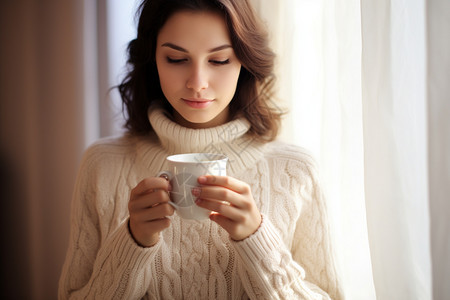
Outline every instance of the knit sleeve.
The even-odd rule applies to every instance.
[[[111,228],[111,232],[102,232],[100,223],[104,222],[104,216],[100,217],[101,212],[98,208],[99,194],[97,185],[98,167],[94,162],[98,151],[91,149],[84,156],[78,176],[72,201],[71,216],[71,232],[68,249],[59,284],[58,299],[139,299],[143,297],[147,290],[151,276],[149,266],[160,246],[160,242],[151,248],[143,248],[136,244],[128,231],[128,219],[124,218],[118,225]]]
[[[263,221],[258,231],[248,238],[242,241],[233,243],[235,249],[239,259],[238,268],[239,275],[245,288],[246,292],[251,299],[343,299],[342,292],[335,264],[325,204],[316,176],[314,166],[308,163],[302,162],[302,166],[298,166],[294,163],[289,167],[296,176],[295,180],[300,184],[291,183],[290,186],[298,186],[297,191],[293,192],[297,200],[301,202],[301,212],[296,222],[291,227],[293,231],[292,246],[288,246],[279,231],[268,216],[263,215]],[[302,174],[297,173],[299,169],[307,171]],[[280,223],[285,220],[275,220]]]
[[[304,202],[301,214],[295,229],[292,249],[293,259],[297,262],[304,268],[307,280],[314,283],[329,294],[332,299],[345,299],[344,292],[342,286],[342,279],[337,266],[335,249],[333,243],[332,231],[330,227],[328,212],[327,203],[322,190],[315,162],[310,156],[305,163],[306,171],[304,188],[299,195]]]

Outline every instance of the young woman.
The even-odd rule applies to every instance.
[[[59,298],[108,299],[343,299],[331,245],[326,210],[311,157],[302,149],[275,141],[280,113],[271,102],[274,55],[268,47],[267,37],[248,2],[243,0],[148,0],[141,3],[137,38],[129,43],[129,73],[119,88],[127,115],[127,134],[122,137],[101,140],[86,151],[77,181],[73,200],[70,243],[60,282]],[[169,198],[170,185],[165,179],[153,177],[164,168],[167,155],[191,152],[209,152],[226,154],[229,159],[228,176],[204,176],[197,179],[201,187],[192,191],[197,198],[196,204],[213,211],[206,221],[183,220],[175,214]]]

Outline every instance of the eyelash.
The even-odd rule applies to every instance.
[[[187,59],[172,59],[168,57],[167,58],[168,63],[175,64],[177,64],[187,61]]]
[[[228,59],[221,61],[215,60],[211,60],[210,62],[217,65],[225,65],[229,63],[230,62],[229,59]]]
[[[169,57],[167,57],[167,62],[173,64],[179,64],[187,61],[187,59],[173,59]],[[230,62],[229,59],[227,59],[222,61],[216,60],[210,60],[209,62],[216,65],[225,65],[229,63]]]

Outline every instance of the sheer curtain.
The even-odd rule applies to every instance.
[[[335,232],[340,264],[348,299],[448,299],[450,295],[448,289],[450,241],[448,221],[450,169],[448,156],[450,152],[449,117],[450,112],[448,90],[449,70],[449,20],[449,2],[436,0],[326,1],[255,1],[258,9],[268,24],[275,48],[280,56],[278,73],[281,97],[291,112],[286,121],[283,139],[294,142],[311,150],[320,163]]]
[[[310,150],[320,164],[326,194],[329,203],[340,263],[348,299],[375,299],[367,231],[364,195],[364,178],[361,79],[361,39],[360,6],[359,1],[291,1],[270,2],[258,1],[258,7],[270,30],[276,51],[279,56],[278,71],[280,98],[284,100],[283,106],[291,110],[284,124],[283,140],[291,141]]]
[[[429,222],[427,142],[426,53],[425,1],[421,0],[411,1],[362,1],[363,57],[362,61],[365,163],[365,177],[366,199],[371,255],[374,268],[374,277],[378,298],[383,299],[431,299],[432,288],[431,283],[430,227]]]

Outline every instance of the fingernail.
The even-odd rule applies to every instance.
[[[201,183],[206,183],[207,179],[205,176],[201,176],[198,178],[198,182]]]
[[[191,193],[195,196],[197,197],[200,196],[201,190],[199,187],[195,187],[191,189]]]
[[[167,181],[169,181],[169,176],[165,174],[161,174],[159,177],[163,178]]]

